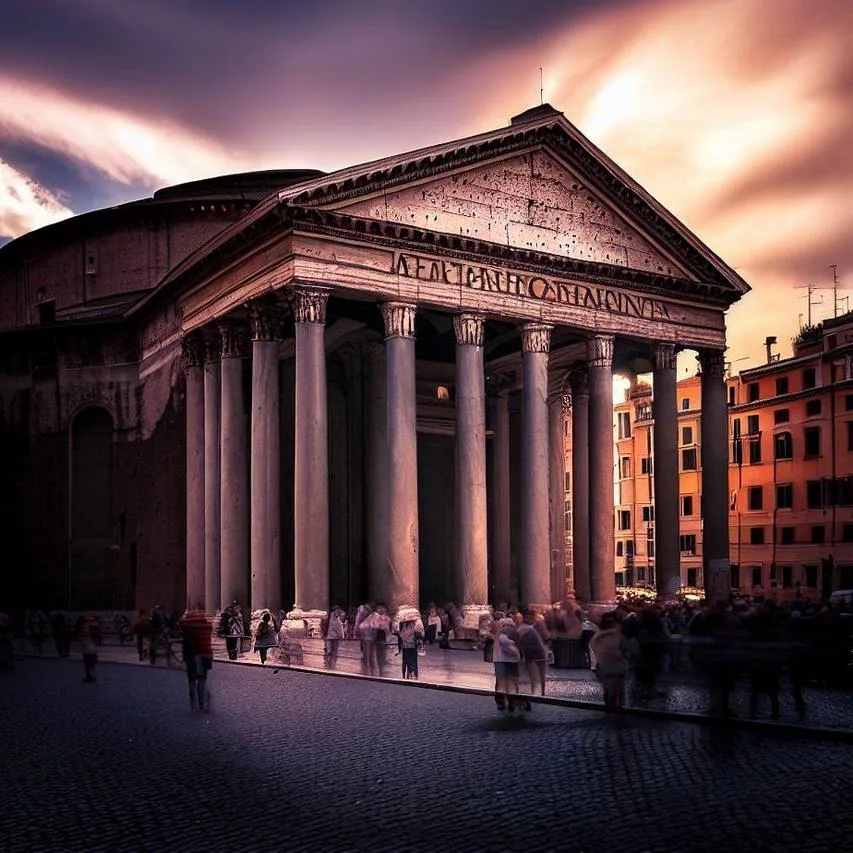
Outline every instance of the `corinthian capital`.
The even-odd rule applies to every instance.
[[[251,337],[253,341],[280,341],[282,337],[282,325],[284,313],[280,305],[258,302],[253,302],[250,306],[250,317]]]
[[[701,368],[702,376],[711,379],[722,381],[725,374],[725,355],[723,350],[709,349],[704,349],[700,351],[698,358]]]
[[[183,336],[181,340],[181,347],[182,363],[184,371],[188,371],[193,368],[199,368],[203,366],[204,360],[204,348],[202,336],[199,332],[192,332]]]
[[[550,352],[550,340],[553,327],[549,324],[537,323],[527,323],[522,326],[522,353],[544,353],[546,354]]]
[[[612,367],[614,345],[614,336],[610,335],[596,335],[588,340],[588,364],[592,367]]]
[[[654,370],[670,370],[676,368],[676,354],[674,344],[666,343],[657,343],[654,348]]]
[[[461,313],[454,315],[453,320],[456,337],[456,342],[459,344],[482,347],[484,343],[484,334],[485,318],[481,315],[474,313]]]
[[[326,321],[326,308],[329,294],[329,290],[322,288],[305,287],[299,286],[293,290],[293,305],[294,319],[296,323],[307,323],[324,325]]]
[[[415,339],[415,306],[407,303],[384,303],[380,305],[385,325],[385,339],[394,337],[409,338]]]
[[[231,321],[225,321],[219,325],[221,349],[221,358],[243,358],[248,354],[247,349],[247,342],[246,329],[242,324]]]

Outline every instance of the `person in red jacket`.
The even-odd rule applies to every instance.
[[[188,610],[180,620],[182,635],[183,655],[187,673],[191,710],[209,711],[207,684],[207,676],[212,667],[213,658],[212,647],[212,631],[210,623],[205,612]]]

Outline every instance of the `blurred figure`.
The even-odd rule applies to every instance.
[[[89,683],[96,681],[95,672],[98,656],[98,647],[101,639],[97,621],[90,616],[86,616],[81,626],[80,639],[85,674],[83,681]]]
[[[779,718],[780,704],[779,698],[781,667],[781,638],[774,604],[768,601],[747,619],[746,626],[749,636],[749,656],[748,663],[750,687],[750,717],[756,717],[758,699],[759,695],[766,695],[771,701],[771,719],[775,720]]]
[[[518,632],[512,619],[506,617],[494,623],[493,665],[495,674],[495,701],[499,711],[512,714],[523,706],[519,697],[519,670],[521,654],[517,644]]]
[[[603,614],[600,621],[600,630],[590,638],[590,651],[595,660],[595,676],[602,685],[605,710],[612,713],[620,713],[624,707],[625,683],[629,666],[628,662],[627,647],[617,616],[613,612]]]
[[[663,622],[657,609],[652,607],[644,607],[639,611],[633,624],[634,634],[639,645],[639,649],[634,661],[634,668],[637,687],[641,698],[648,699],[665,696],[665,692],[656,687],[661,668],[661,660],[666,649],[667,637]]]
[[[271,615],[268,611],[263,613],[261,620],[255,631],[254,646],[259,655],[261,664],[265,665],[269,648],[273,647],[277,645],[276,633],[271,622]]]
[[[545,695],[545,684],[547,657],[548,650],[542,635],[542,630],[537,628],[537,615],[526,609],[517,621],[518,640],[517,644],[522,656],[523,666],[529,680],[531,695]],[[526,710],[530,710],[530,703],[526,702]],[[542,627],[547,631],[543,623]]]
[[[418,614],[416,619],[411,612],[405,614],[397,632],[398,640],[398,650],[402,655],[402,678],[418,680],[418,648],[424,641],[423,625]]]
[[[227,654],[230,660],[237,660],[240,641],[245,634],[245,628],[241,606],[235,598],[229,607],[222,613],[219,630],[225,638]]]
[[[362,631],[362,624],[367,617],[373,612],[372,602],[366,602],[358,606],[353,624],[353,636],[359,639],[363,667],[368,668],[369,666],[367,654],[367,650],[365,646],[364,634],[368,630]]]
[[[391,621],[386,608],[383,604],[379,604],[374,612],[370,613],[360,624],[360,633],[364,647],[364,652],[367,670],[371,674],[383,675],[386,662],[386,646],[388,637],[391,632]]]
[[[46,614],[42,610],[37,610],[30,615],[29,626],[31,638],[34,650],[39,654],[43,654],[43,645],[46,633],[48,622]]]
[[[324,651],[324,659],[327,665],[333,667],[336,665],[341,640],[345,637],[345,616],[340,605],[335,605],[329,615],[324,635],[325,644]]]
[[[164,620],[159,605],[155,605],[152,609],[148,617],[149,627],[149,658],[152,665],[156,665],[157,650],[157,646],[164,628]]]
[[[430,603],[427,608],[426,621],[426,640],[429,645],[433,645],[441,631],[442,624],[440,615],[437,607],[434,603]]]
[[[138,617],[134,622],[132,626],[132,631],[136,640],[138,660],[143,662],[145,655],[145,641],[150,635],[150,623],[145,609],[139,611]]]
[[[205,612],[188,610],[180,620],[184,661],[187,673],[191,711],[197,709],[204,712],[209,711],[209,702],[207,686],[207,676],[212,667],[213,659],[211,629]]]
[[[67,657],[70,653],[71,631],[68,621],[65,615],[62,611],[57,611],[51,618],[51,630],[58,656],[61,657]]]

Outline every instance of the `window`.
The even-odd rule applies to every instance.
[[[747,418],[747,434],[752,435],[756,435],[760,433],[760,426],[759,415],[749,415]]]
[[[819,508],[823,506],[822,482],[820,480],[806,481],[807,495],[807,508]]]
[[[748,509],[754,511],[763,509],[763,486],[752,486],[748,488]]]
[[[787,377],[778,377],[775,383],[776,391],[776,395],[778,396],[787,394],[789,390],[789,385]]]
[[[653,473],[653,459],[650,457],[642,457],[641,460],[641,471],[642,475],[647,475],[651,476]]]
[[[793,446],[791,433],[787,432],[784,432],[774,435],[774,455],[776,459],[791,459],[793,456]]]
[[[847,436],[847,450],[849,451],[853,450],[853,421],[846,422]]]
[[[807,588],[816,589],[817,585],[817,565],[805,565],[804,567],[805,581],[805,585]]]
[[[811,544],[823,544],[825,541],[825,527],[822,525],[814,525],[811,529]]]
[[[740,437],[734,437],[732,444],[732,460],[733,464],[741,465],[743,461],[742,444]]]
[[[806,417],[812,417],[820,415],[822,410],[822,402],[820,399],[806,400]]]
[[[730,566],[730,584],[731,588],[736,589],[740,589],[740,569],[738,564],[732,563]]]
[[[687,570],[687,586],[697,586],[697,569],[694,567],[689,567]]]
[[[631,538],[625,541],[625,557],[634,557],[634,542]]]
[[[688,517],[693,515],[693,495],[687,495],[681,497],[681,516]]]
[[[853,411],[853,394],[846,394],[845,397],[845,411]]]
[[[853,542],[853,524],[842,524],[842,542]]]
[[[835,504],[842,506],[848,506],[853,505],[853,478],[849,477],[843,477],[834,480]]]
[[[654,522],[654,506],[642,506],[642,520],[645,522]]]
[[[755,382],[751,383],[747,386],[747,398],[748,402],[755,402],[759,400],[759,384]]]
[[[794,544],[795,539],[794,536],[794,527],[782,527],[780,530],[780,544],[787,545]]]
[[[680,553],[688,555],[695,555],[696,551],[696,534],[681,534],[679,538],[680,548]]]
[[[820,455],[820,427],[806,427],[804,431],[805,445],[805,457],[812,457]]]
[[[793,484],[789,483],[785,484],[778,484],[776,487],[776,509],[791,509],[793,506]]]
[[[777,585],[777,569],[775,564],[771,563],[770,570],[770,586],[774,589]]]
[[[564,489],[567,493],[571,491],[571,472],[566,470],[564,478]]]
[[[740,418],[734,418],[732,422],[732,433],[733,437],[739,437],[741,434],[741,422]]]
[[[620,412],[618,415],[618,437],[621,439],[631,437],[631,428],[630,413],[626,412]]]
[[[654,539],[650,538],[647,542],[647,554],[650,558],[655,556],[655,546]],[[650,532],[654,532],[651,530],[650,528]]]
[[[756,438],[754,439],[750,439],[749,444],[749,460],[750,464],[756,464],[761,462],[761,445],[760,438]]]
[[[779,424],[786,423],[790,421],[790,413],[788,409],[778,409],[774,411],[774,424]]]
[[[626,457],[621,457],[620,464],[620,477],[623,479],[629,479],[631,476],[631,470],[630,457],[624,456]]]
[[[682,445],[691,445],[693,442],[693,432],[692,427],[682,427]]]
[[[691,448],[682,450],[682,471],[697,470],[697,452],[695,448]]]
[[[792,566],[782,566],[782,584],[783,588],[791,588],[793,584],[792,583]]]
[[[689,402],[689,398],[682,398],[681,405],[681,407],[682,411],[686,411],[690,409]]]
[[[762,566],[752,566],[752,588],[762,587]]]
[[[803,371],[803,388],[806,389],[814,388],[816,385],[816,372],[815,368],[808,368]]]
[[[629,530],[631,527],[631,515],[630,510],[620,510],[619,513],[619,530]]]
[[[750,530],[750,545],[764,545],[764,527],[752,527]]]
[[[731,385],[728,389],[728,406],[734,406],[736,402],[735,393],[735,387]]]
[[[621,558],[624,554],[624,544],[622,540],[617,540],[616,545],[616,556]]]

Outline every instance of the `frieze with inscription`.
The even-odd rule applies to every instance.
[[[446,259],[440,259],[404,252],[395,252],[392,272],[402,277],[425,281],[547,301],[583,308],[651,320],[671,320],[670,306],[662,300],[631,293],[601,285],[590,285],[534,274]]]

